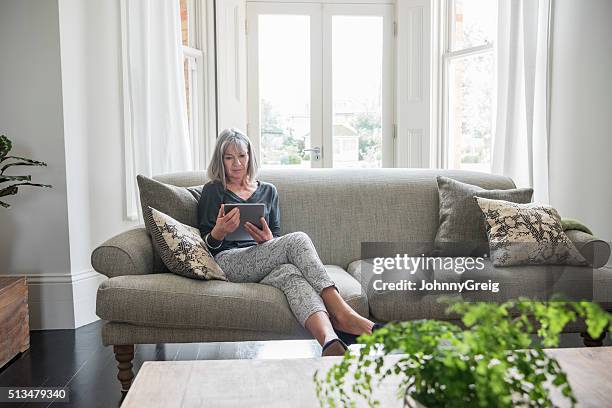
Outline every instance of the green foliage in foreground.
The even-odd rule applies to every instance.
[[[398,391],[398,398],[409,395],[427,407],[511,407],[515,406],[552,407],[549,388],[557,387],[573,406],[577,402],[566,376],[557,361],[546,354],[541,348],[558,346],[559,335],[568,323],[580,317],[585,319],[590,337],[598,338],[612,322],[612,316],[593,303],[556,301],[539,302],[521,299],[500,304],[488,303],[455,303],[450,305],[447,312],[459,314],[466,329],[445,321],[425,320],[391,323],[369,335],[360,335],[359,340],[364,346],[357,352],[346,353],[342,361],[325,373],[315,372],[314,379],[321,406],[355,406],[355,398],[362,398],[371,406],[380,406],[371,394],[378,383],[389,376],[400,376],[401,382]],[[383,356],[392,353],[406,354],[394,364],[384,363]],[[536,333],[535,342],[531,333]]]
[[[17,194],[20,186],[51,187],[51,185],[31,183],[31,175],[6,175],[5,171],[10,168],[16,166],[47,166],[46,163],[22,157],[8,155],[13,146],[11,142],[6,136],[2,135],[0,137],[0,197],[8,196]],[[11,206],[7,202],[0,201],[0,207],[7,208]]]

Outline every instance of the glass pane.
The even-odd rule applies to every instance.
[[[332,26],[333,136],[333,167],[382,167],[382,87],[383,57],[383,18],[376,16],[332,16]]]
[[[179,0],[180,4],[181,29],[182,39],[182,44],[189,47],[189,20],[188,11],[187,0]]]
[[[495,40],[497,23],[497,0],[453,0],[454,7],[452,11],[451,48],[454,51],[476,46],[484,45],[486,42],[491,43]]]
[[[281,166],[310,167],[310,156],[302,150],[310,147],[310,25],[309,16],[295,15],[260,15],[258,20],[259,28],[259,53],[260,133],[262,166],[270,167]]]
[[[459,169],[490,172],[493,93],[494,89],[493,52],[454,60],[449,65],[449,168]]]

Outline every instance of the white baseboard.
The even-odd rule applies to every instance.
[[[73,275],[73,280],[72,284],[73,292],[74,318],[74,328],[77,328],[100,319],[96,314],[96,296],[99,285],[108,278],[92,270],[84,271],[77,275]]]
[[[30,330],[69,329],[74,329],[97,320],[95,309],[96,292],[99,285],[106,277],[91,269],[72,274],[57,274],[3,275],[7,276],[26,276],[28,288],[28,300],[30,320]]]

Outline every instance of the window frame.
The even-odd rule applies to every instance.
[[[206,82],[207,74],[207,60],[204,50],[206,45],[204,42],[206,25],[204,8],[207,4],[202,0],[186,0],[188,19],[188,45],[182,45],[182,66],[186,58],[188,62],[188,78],[184,78],[189,83],[189,91],[186,97],[191,113],[191,118],[188,117],[189,134],[192,152],[192,158],[195,170],[205,170],[207,166],[207,155],[209,143],[207,126],[209,117],[208,87]]]
[[[486,42],[482,45],[469,47],[454,51],[452,49],[453,20],[455,0],[444,0],[437,12],[439,15],[437,19],[438,23],[437,32],[440,33],[438,46],[440,51],[436,54],[440,57],[437,65],[440,70],[438,77],[440,83],[438,95],[438,129],[436,163],[437,167],[449,169],[450,139],[451,134],[450,127],[450,117],[449,113],[450,103],[450,95],[449,72],[451,63],[459,59],[466,58],[478,55],[483,55],[491,53],[495,57],[495,42]],[[493,95],[497,92],[494,90]]]

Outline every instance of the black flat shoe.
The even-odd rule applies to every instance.
[[[357,337],[359,337],[359,335],[357,335],[345,332],[339,330],[335,330],[335,331],[339,338],[340,339],[345,343],[349,345],[356,344],[357,342]],[[372,332],[374,332],[379,329],[383,327],[384,327],[384,323],[380,324],[378,323],[374,323],[372,327]]]
[[[329,341],[323,345],[321,355],[322,357],[331,356],[342,356],[349,349],[345,342],[338,338],[336,338]]]
[[[373,327],[372,328],[372,332],[374,332],[378,330],[379,329],[383,328],[386,324],[387,323],[374,323]]]

